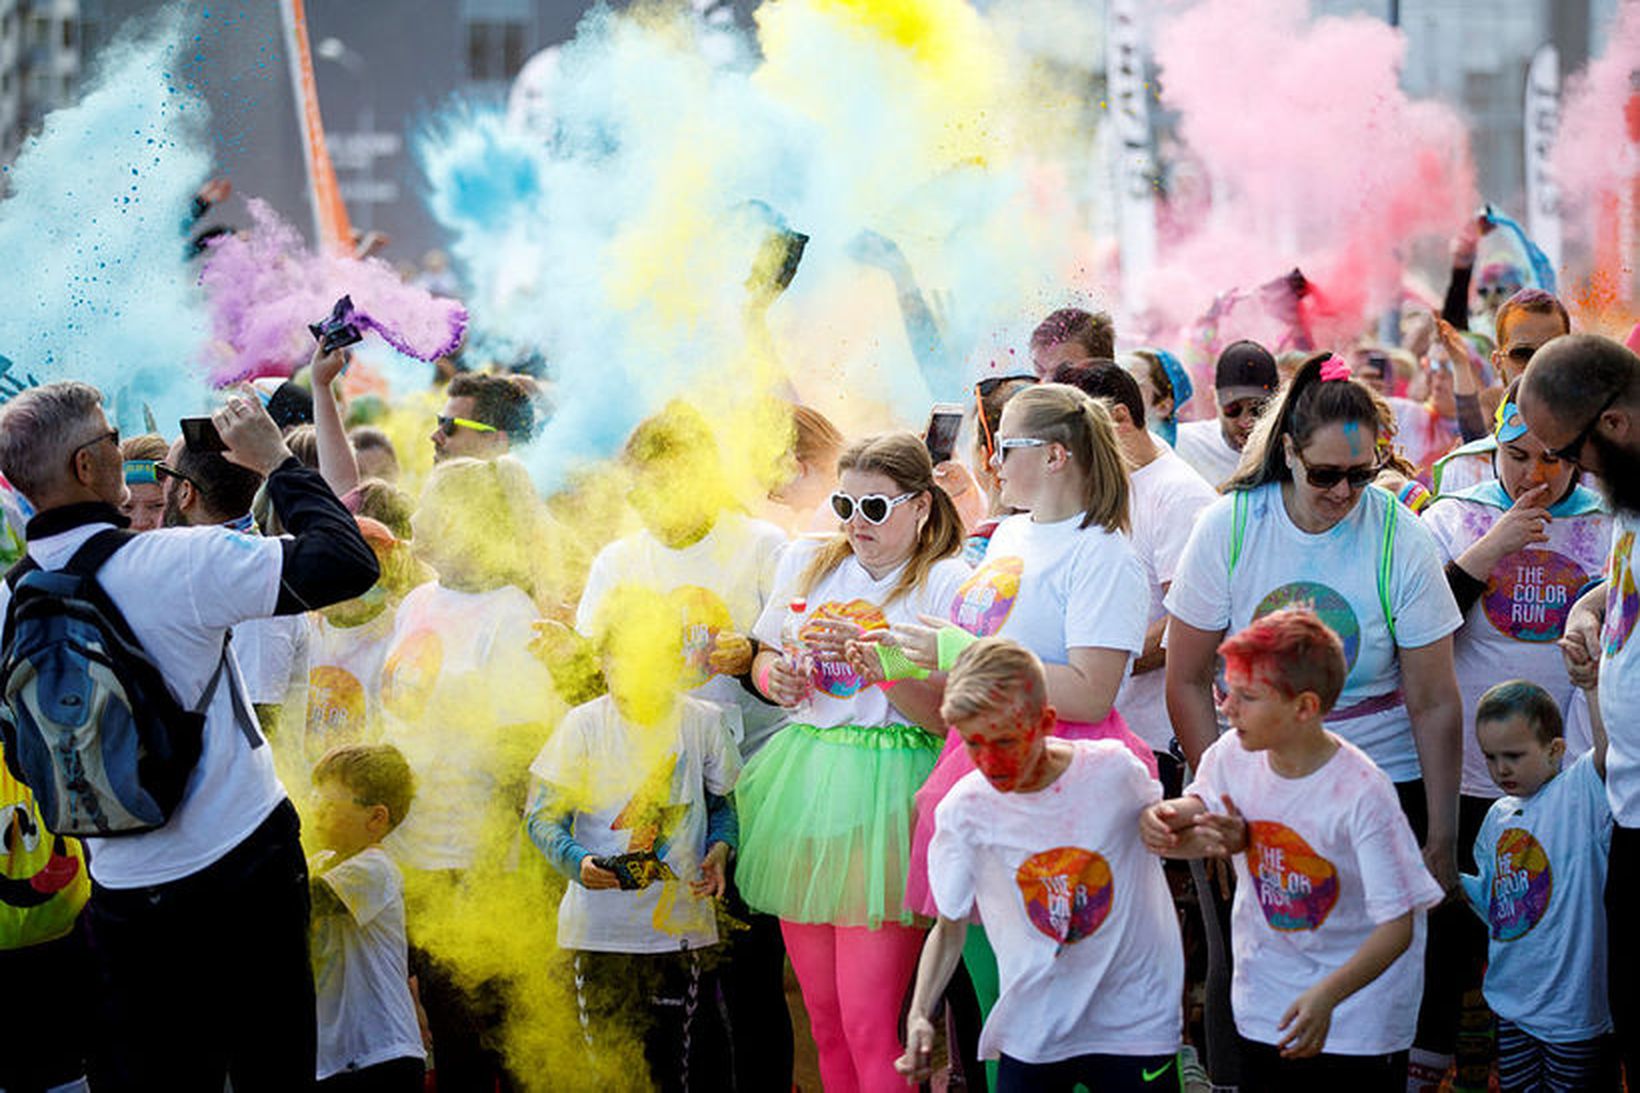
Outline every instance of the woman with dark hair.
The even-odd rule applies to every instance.
[[[1220,732],[1215,706],[1216,649],[1227,634],[1287,605],[1310,606],[1342,639],[1349,669],[1343,692],[1327,719],[1328,729],[1367,754],[1394,783],[1432,873],[1449,890],[1456,885],[1455,846],[1462,707],[1454,672],[1452,635],[1462,623],[1431,534],[1392,495],[1373,485],[1394,440],[1382,401],[1336,357],[1321,354],[1305,362],[1260,421],[1246,447],[1241,466],[1197,523],[1168,594],[1167,706],[1178,738],[1192,767]],[[1386,1054],[1409,1048],[1411,1014],[1386,1015]]]

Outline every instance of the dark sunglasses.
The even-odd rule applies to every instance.
[[[1567,461],[1581,468],[1580,456],[1590,437],[1604,415],[1623,393],[1623,388],[1619,388],[1610,395],[1599,409],[1573,439],[1566,445],[1548,450],[1547,454],[1559,460]]]
[[[71,454],[71,461],[80,451],[105,441],[110,441],[117,447],[120,443],[120,434],[118,428],[113,428],[76,446]]]
[[[156,476],[172,478],[187,483],[197,491],[199,487],[197,483],[185,474],[162,462],[154,462],[154,469]]]
[[[1233,421],[1246,413],[1252,413],[1256,415],[1261,409],[1267,400],[1262,398],[1251,398],[1238,400],[1222,405],[1219,409],[1220,415]]]
[[[1503,354],[1510,360],[1522,363],[1528,363],[1539,347],[1528,345],[1515,345],[1506,350]]]
[[[862,518],[872,525],[881,525],[888,519],[894,508],[916,496],[918,491],[907,492],[893,498],[880,494],[870,494],[855,498],[839,490],[830,495],[831,506],[839,520],[846,523],[858,511]]]
[[[1382,459],[1378,460],[1370,467],[1314,467],[1304,460],[1302,454],[1297,454],[1298,460],[1304,469],[1306,480],[1310,486],[1319,489],[1331,489],[1341,482],[1347,482],[1352,492],[1362,489],[1376,478],[1382,468]]]

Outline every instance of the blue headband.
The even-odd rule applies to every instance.
[[[1508,401],[1501,406],[1498,412],[1495,433],[1496,440],[1500,443],[1512,442],[1524,436],[1528,431],[1517,405],[1514,401]]]
[[[124,465],[124,480],[126,485],[145,484],[156,484],[158,480],[158,474],[155,460],[125,460]]]
[[[1193,386],[1186,371],[1178,359],[1169,351],[1158,347],[1151,350],[1161,363],[1173,392],[1174,412],[1175,416],[1180,408],[1193,397]]]

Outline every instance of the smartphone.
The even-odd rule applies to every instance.
[[[963,407],[954,403],[936,403],[932,408],[924,437],[924,441],[932,461],[937,465],[952,458],[963,417]]]
[[[186,447],[195,451],[223,452],[228,450],[211,417],[185,417],[180,420],[181,431]]]
[[[309,324],[310,331],[321,346],[323,352],[327,354],[362,340],[362,333],[352,321],[354,311],[350,296],[345,295],[337,301],[329,315],[319,322]]]

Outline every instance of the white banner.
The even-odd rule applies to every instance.
[[[1131,313],[1141,308],[1140,288],[1154,264],[1156,248],[1156,162],[1154,157],[1149,91],[1146,85],[1144,5],[1140,0],[1108,0],[1106,76],[1111,123],[1114,129],[1115,187],[1118,200],[1118,233],[1123,305]]]
[[[1555,46],[1546,43],[1534,53],[1528,69],[1525,90],[1523,147],[1527,216],[1526,230],[1556,271],[1560,270],[1562,259],[1562,228],[1559,192],[1553,176],[1550,158],[1558,126],[1560,87],[1558,56]]]

